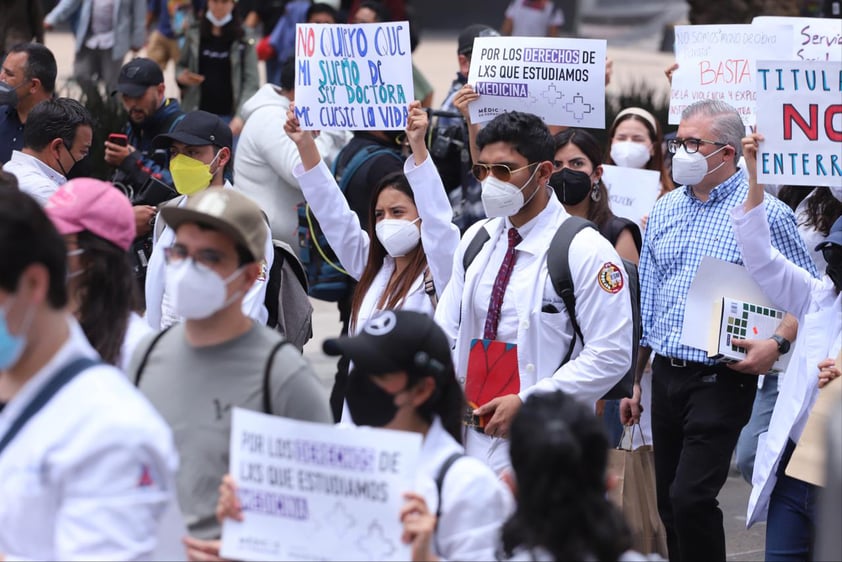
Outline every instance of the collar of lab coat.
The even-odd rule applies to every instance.
[[[77,321],[68,314],[65,318],[69,328],[69,337],[55,355],[33,376],[27,381],[0,413],[0,435],[5,435],[8,428],[40,390],[59,369],[77,357],[83,357],[98,358],[98,354],[91,346]]]

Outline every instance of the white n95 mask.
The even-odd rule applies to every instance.
[[[522,191],[531,181],[539,167],[537,165],[529,178],[520,188],[511,183],[503,181],[491,174],[482,182],[481,198],[486,216],[490,218],[507,217],[517,214],[537,193],[537,188],[526,202],[524,200]]]
[[[222,309],[239,296],[239,294],[232,295],[231,299],[226,299],[226,286],[243,272],[241,267],[224,280],[216,272],[203,266],[193,263],[191,259],[185,259],[179,262],[166,264],[166,291],[172,298],[174,312],[185,319],[202,319],[207,318]]]
[[[377,223],[375,227],[376,236],[391,257],[395,258],[404,256],[413,250],[418,244],[420,240],[420,231],[415,223],[421,219],[419,217],[412,221],[401,219],[384,219]]]
[[[620,141],[612,143],[610,153],[612,159],[617,166],[639,169],[642,169],[650,159],[649,146],[641,143],[630,141]]]
[[[672,176],[676,184],[692,186],[697,184],[703,180],[707,175],[716,171],[726,162],[723,162],[712,170],[707,171],[707,158],[714,155],[729,145],[721,147],[707,156],[705,156],[699,152],[689,154],[683,146],[674,154],[672,161]]]

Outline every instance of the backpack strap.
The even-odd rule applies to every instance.
[[[571,216],[560,225],[551,242],[547,256],[547,265],[550,279],[554,289],[565,305],[574,331],[574,336],[571,340],[570,347],[561,364],[567,363],[572,356],[577,336],[584,344],[584,339],[576,317],[574,287],[569,264],[569,250],[573,239],[582,229],[590,227],[596,229],[595,224],[581,217]]]
[[[345,165],[340,168],[339,164],[340,158],[335,159],[331,172],[336,179],[342,193],[344,194],[350,181],[361,166],[370,159],[380,155],[386,155],[391,156],[401,161],[403,160],[402,156],[395,150],[381,145],[369,145],[359,150],[349,159]]]
[[[134,385],[138,388],[143,372],[154,347],[156,346],[159,341],[172,327],[172,325],[165,328],[154,336],[146,350],[138,366],[135,376]]]
[[[8,446],[26,424],[67,384],[82,372],[101,363],[98,359],[82,357],[74,360],[58,371],[40,390],[26,406],[12,423],[7,431],[0,441],[0,454]]]
[[[490,235],[484,224],[469,243],[463,255],[463,273],[467,271],[468,268],[476,257],[486,242],[490,239]],[[484,222],[488,223],[491,219],[489,219]]]
[[[438,297],[436,292],[435,283],[429,266],[427,266],[424,271],[423,278],[424,290],[430,299],[431,302],[434,309],[437,307]]]
[[[263,377],[263,412],[270,415],[272,414],[271,387],[271,373],[275,357],[281,348],[286,344],[293,345],[288,340],[284,339],[274,345],[270,351],[264,370]]]
[[[453,464],[458,460],[466,455],[463,453],[452,453],[445,461],[440,468],[435,480],[438,497],[438,503],[436,511],[436,526],[437,528],[442,511],[442,495],[443,483],[447,473]]]

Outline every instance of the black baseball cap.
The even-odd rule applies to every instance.
[[[228,125],[218,115],[201,110],[197,110],[188,113],[176,124],[171,133],[157,135],[153,140],[153,148],[168,148],[173,141],[184,143],[189,146],[196,146],[215,145],[219,147],[232,147],[233,139],[232,133]]]
[[[835,220],[835,221],[831,227],[827,237],[815,247],[815,251],[819,251],[831,245],[842,246],[842,215]]]
[[[463,29],[458,36],[458,43],[457,54],[467,55],[472,52],[474,39],[478,37],[492,37],[501,35],[496,30],[486,25],[480,24],[474,24]]]
[[[322,348],[327,355],[340,355],[350,359],[357,370],[368,375],[379,375],[396,372],[405,371],[414,377],[433,376],[440,380],[444,377],[453,375],[451,352],[447,337],[441,329],[430,316],[415,311],[399,310],[388,310],[379,313],[370,319],[356,336],[338,338],[325,340]]]
[[[118,79],[118,82],[115,90],[111,92],[111,96],[118,92],[130,97],[141,97],[150,86],[156,86],[164,82],[163,74],[159,65],[150,59],[146,58],[136,58],[122,66]]]

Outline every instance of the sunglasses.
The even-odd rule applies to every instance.
[[[482,182],[491,174],[501,181],[508,182],[513,174],[541,163],[539,162],[534,162],[513,170],[507,164],[488,164],[478,163],[473,165],[471,169],[472,173],[478,181]]]

